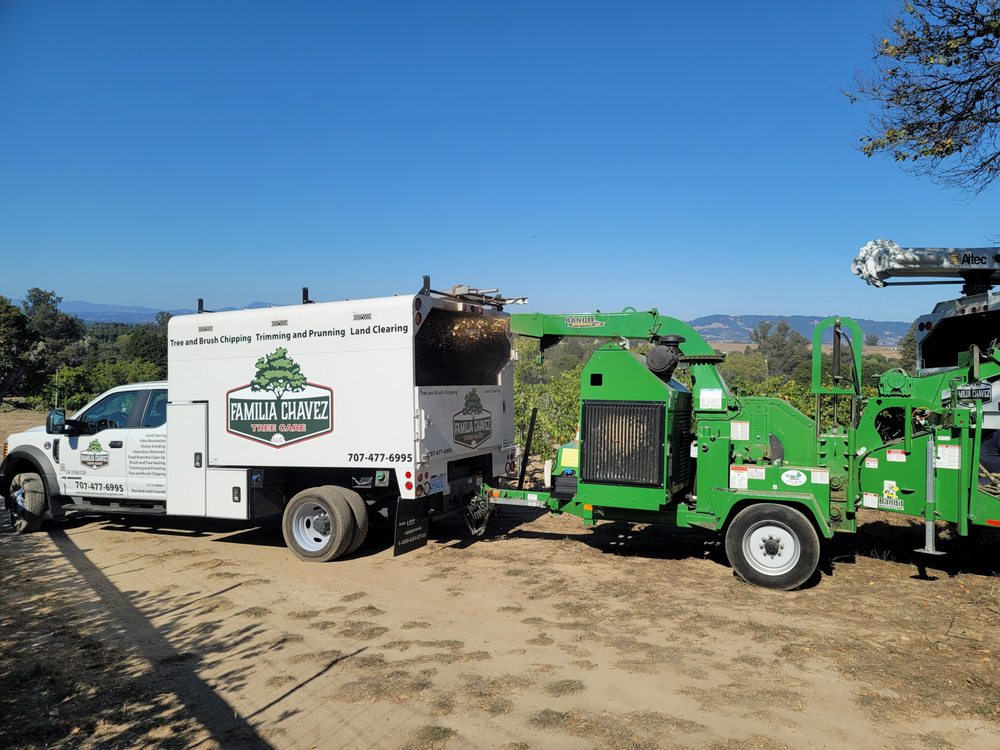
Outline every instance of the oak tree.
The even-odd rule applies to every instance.
[[[861,138],[860,148],[868,157],[883,153],[907,165],[912,171],[930,176],[944,184],[978,192],[990,186],[1000,174],[1000,0],[907,0],[889,21],[889,31],[874,44],[874,71],[859,74],[856,93],[849,94],[852,100],[862,99],[874,106],[868,133]]]

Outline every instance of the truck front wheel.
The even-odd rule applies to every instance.
[[[282,520],[283,535],[287,545],[294,555],[304,561],[326,562],[342,555],[351,542],[354,531],[354,521],[350,506],[334,487],[325,486],[306,489],[296,494],[285,508]]]
[[[775,504],[759,504],[743,508],[728,526],[725,539],[727,557],[738,576],[745,581],[766,588],[782,590],[789,590],[802,586],[817,570],[820,550],[818,534],[808,519],[797,509]]]
[[[11,524],[15,532],[20,534],[37,530],[41,528],[46,506],[46,493],[42,478],[36,473],[26,472],[14,476],[11,482],[8,494],[8,508]]]

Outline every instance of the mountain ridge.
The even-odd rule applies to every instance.
[[[827,316],[821,315],[764,315],[756,314],[734,315],[712,314],[686,321],[709,342],[751,342],[751,333],[761,322],[768,321],[775,325],[782,320],[787,320],[790,328],[811,339],[813,325]],[[159,309],[140,306],[96,303],[80,300],[72,300],[61,303],[61,311],[77,316],[86,322],[145,323],[155,322]],[[909,330],[911,323],[899,321],[884,321],[856,318],[865,334],[874,333],[883,345],[896,345],[901,337]],[[254,309],[278,305],[254,300],[243,308],[228,307],[217,310]],[[194,313],[190,307],[167,310],[172,315]]]

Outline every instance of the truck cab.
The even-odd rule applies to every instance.
[[[164,381],[119,386],[102,394],[68,419],[62,409],[51,412],[44,426],[8,437],[5,459],[0,467],[0,494],[12,498],[11,484],[22,488],[24,480],[13,481],[24,475],[36,475],[42,484],[49,502],[44,510],[56,517],[63,515],[65,506],[82,509],[154,512],[163,508],[166,498],[166,419],[167,385]]]

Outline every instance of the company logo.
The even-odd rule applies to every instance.
[[[786,484],[792,486],[801,486],[807,481],[807,477],[802,471],[793,469],[784,472],[781,476],[782,481]]]
[[[564,317],[564,323],[567,327],[574,328],[599,328],[604,326],[606,322],[597,320],[591,315],[576,315],[574,316],[568,316]]]
[[[951,263],[957,265],[987,265],[989,261],[988,256],[980,256],[967,252],[965,253],[952,253],[950,256]]]
[[[472,448],[476,448],[485,442],[492,435],[492,414],[484,408],[480,397],[474,387],[465,396],[464,409],[453,416],[453,439],[456,444]]]
[[[110,458],[109,453],[103,449],[98,439],[94,439],[88,445],[86,449],[80,453],[81,464],[93,469],[98,469],[108,465]]]
[[[256,363],[256,373],[252,382],[227,392],[227,428],[230,433],[277,448],[331,432],[333,428],[333,392],[331,388],[308,382],[299,365],[290,358],[285,348],[279,346],[274,352],[258,359]]]

